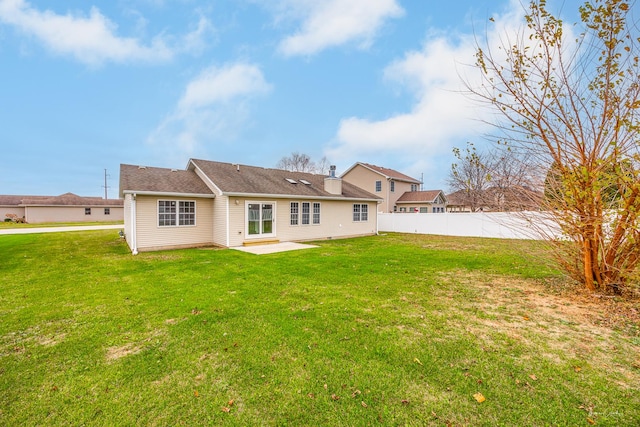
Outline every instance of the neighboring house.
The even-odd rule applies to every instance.
[[[59,196],[36,196],[0,195],[0,212],[3,221],[8,215],[14,215],[28,223],[63,222],[84,222],[123,221],[123,199],[105,199],[98,197],[82,197],[69,192]]]
[[[344,181],[357,186],[383,199],[377,210],[381,212],[393,212],[398,210],[397,200],[407,192],[417,192],[420,188],[421,182],[417,180],[392,169],[385,168],[365,163],[358,162],[345,171],[341,176]]]
[[[468,192],[464,190],[459,190],[446,196],[447,198],[447,212],[473,212],[477,211],[492,212],[527,211],[535,211],[539,210],[544,194],[522,186],[516,186],[504,188],[500,188],[494,186],[480,192]]]
[[[447,200],[444,194],[441,190],[430,190],[428,191],[421,191],[405,192],[396,202],[398,212],[414,213],[444,213],[446,210]]]
[[[122,164],[120,168],[120,195],[125,199],[125,239],[133,252],[212,245],[226,247],[285,241],[303,241],[373,235],[377,233],[377,204],[381,201],[378,197],[336,177],[328,176],[195,159],[191,159],[184,170],[128,165]]]
[[[468,195],[464,190],[459,190],[450,194],[446,195],[447,202],[446,209],[447,212],[473,212],[472,204]]]

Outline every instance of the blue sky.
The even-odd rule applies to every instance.
[[[318,160],[324,155],[342,172],[358,160],[394,169],[424,180],[425,189],[446,189],[446,179],[453,161],[452,147],[463,147],[467,141],[480,142],[488,127],[481,121],[488,117],[461,93],[460,74],[472,77],[473,37],[520,26],[523,8],[514,0],[325,0],[114,0],[109,2],[0,0],[0,194],[55,195],[70,192],[85,196],[104,196],[104,169],[108,174],[108,196],[117,197],[119,163],[185,168],[189,157],[270,167],[295,150]],[[574,23],[578,0],[549,1],[552,11],[563,10]],[[487,28],[489,16],[497,22]]]

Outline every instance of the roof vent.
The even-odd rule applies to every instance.
[[[171,172],[176,172],[179,170],[175,169],[171,169]]]
[[[297,184],[297,181],[293,179],[289,178],[285,178],[289,183],[293,184]]]
[[[146,169],[146,166],[138,166],[139,169]]]

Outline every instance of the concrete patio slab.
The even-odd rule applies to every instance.
[[[313,248],[315,248],[319,246],[306,244],[291,242],[282,242],[280,243],[260,245],[232,247],[231,249],[258,255],[275,253],[289,251]]]

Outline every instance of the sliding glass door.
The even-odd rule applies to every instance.
[[[274,225],[275,215],[275,204],[271,203],[247,202],[247,216],[247,237],[270,237],[275,236],[275,229]]]

